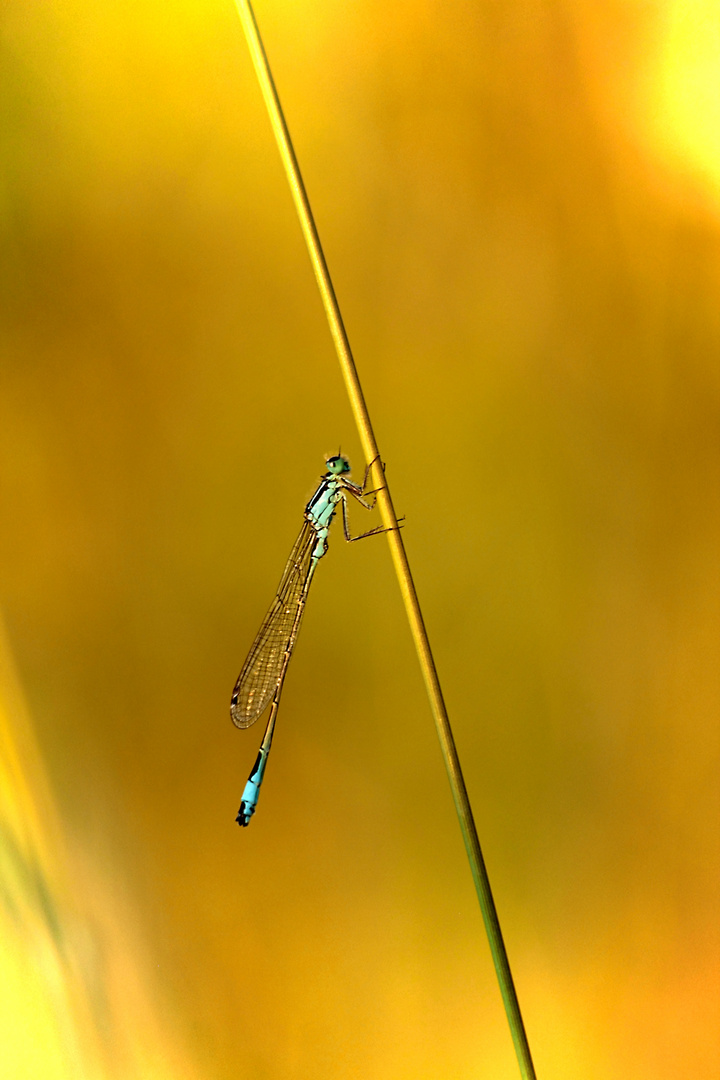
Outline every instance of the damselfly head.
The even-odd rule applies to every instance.
[[[328,471],[334,475],[339,475],[350,472],[351,468],[348,459],[341,455],[337,455],[327,459],[326,463]]]

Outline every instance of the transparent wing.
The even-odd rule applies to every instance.
[[[236,683],[231,702],[231,718],[237,727],[246,728],[252,725],[268,705],[276,690],[281,673],[286,649],[294,645],[293,630],[296,637],[302,615],[311,567],[312,553],[318,536],[311,524],[306,521],[294,545],[287,563],[274,601],[256,637]]]

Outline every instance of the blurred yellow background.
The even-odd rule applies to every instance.
[[[231,687],[276,586],[325,456],[342,446],[361,476],[361,455],[321,307],[233,1],[6,0],[2,17],[2,342],[0,437],[3,675],[2,1039],[8,1077],[242,1080],[511,1080],[517,1071],[440,755],[383,539],[346,547],[338,527],[318,574],[290,674],[258,814],[246,831],[233,821],[261,733],[235,731],[227,714]],[[397,505],[458,743],[540,1080],[708,1080],[719,1071],[718,768],[720,217],[720,20],[713,2],[422,0],[406,3],[257,0],[256,10],[320,229]]]

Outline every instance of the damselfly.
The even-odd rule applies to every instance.
[[[304,524],[289,557],[274,601],[257,635],[235,685],[231,701],[231,718],[237,727],[249,728],[271,703],[269,718],[257,758],[244,790],[236,821],[242,826],[248,825],[256,807],[272,741],[282,688],[299,630],[311,582],[318,563],[327,551],[329,529],[337,507],[341,502],[345,540],[349,542],[388,531],[380,526],[354,537],[348,532],[347,495],[351,496],[366,509],[372,510],[376,501],[367,502],[364,496],[376,496],[378,490],[365,491],[371,466],[367,466],[362,487],[345,478],[351,467],[347,458],[339,454],[327,459],[327,471],[306,507]]]

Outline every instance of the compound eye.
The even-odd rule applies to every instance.
[[[341,455],[335,455],[325,460],[328,471],[335,475],[339,475],[350,471],[350,465],[346,458]]]

